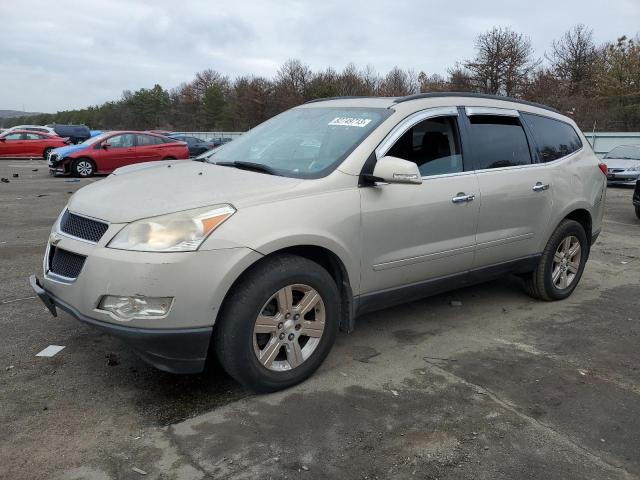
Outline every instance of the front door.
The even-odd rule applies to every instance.
[[[436,108],[414,114],[395,128],[388,137],[392,142],[384,141],[376,153],[379,161],[384,161],[384,154],[416,162],[422,175],[423,183],[418,185],[402,184],[380,184],[370,187],[361,188],[363,250],[361,292],[364,297],[385,291],[401,291],[400,287],[412,286],[420,288],[422,283],[425,287],[447,277],[462,283],[464,273],[472,267],[476,238],[476,229],[481,198],[476,176],[462,155],[456,109]]]
[[[135,134],[116,134],[106,139],[95,147],[96,148],[95,157],[97,165],[97,170],[103,172],[110,172],[120,167],[131,164],[136,162]]]
[[[546,231],[552,208],[552,170],[533,161],[533,151],[521,122],[519,111],[489,108],[466,108],[466,116],[461,116],[466,128],[482,197],[482,203],[478,222],[477,243],[474,268],[480,268],[517,260],[539,253],[538,248]]]
[[[25,155],[26,151],[25,141],[23,139],[25,136],[25,134],[16,132],[7,134],[3,137],[4,141],[2,143],[0,151],[3,157],[4,156],[10,157],[15,156],[17,157]]]

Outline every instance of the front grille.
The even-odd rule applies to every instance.
[[[61,231],[75,237],[97,243],[104,234],[108,228],[108,224],[73,214],[66,210],[64,213],[60,223],[60,227]]]
[[[610,173],[617,173],[625,171],[625,169],[621,168],[609,168],[608,171]]]
[[[51,245],[49,255],[49,271],[53,273],[64,277],[73,279],[77,278],[81,271],[85,261],[86,257],[52,246]]]

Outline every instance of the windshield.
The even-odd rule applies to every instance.
[[[247,162],[264,166],[277,175],[299,178],[320,178],[334,169],[386,118],[393,112],[387,109],[343,108],[299,108],[284,112],[216,150],[216,154],[206,161],[213,163]]]
[[[640,146],[618,146],[605,155],[604,159],[619,159],[640,160]]]

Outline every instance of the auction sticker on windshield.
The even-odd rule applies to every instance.
[[[358,118],[342,117],[337,117],[327,124],[330,126],[347,126],[360,127],[364,127],[371,122],[371,119]]]

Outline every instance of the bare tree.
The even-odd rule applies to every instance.
[[[475,88],[484,93],[516,96],[520,94],[530,75],[539,62],[533,58],[533,50],[529,38],[506,27],[497,27],[478,36],[475,41],[475,45],[477,52],[475,58],[464,63],[464,67],[470,72],[470,76]]]
[[[559,40],[552,42],[551,52],[545,57],[549,60],[553,72],[560,79],[569,82],[570,94],[584,87],[584,83],[592,79],[596,70],[599,54],[593,39],[593,31],[582,24],[578,24],[563,34]]]

